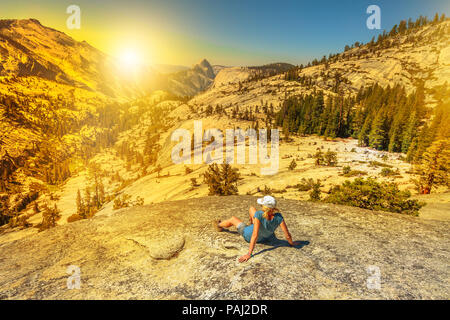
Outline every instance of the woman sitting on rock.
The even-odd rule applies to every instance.
[[[254,207],[250,207],[249,212],[249,218],[250,225],[247,225],[238,218],[234,216],[227,220],[221,221],[216,221],[215,225],[218,231],[223,231],[224,228],[228,228],[234,225],[237,229],[238,233],[242,235],[246,241],[250,243],[249,253],[239,258],[239,262],[244,262],[250,259],[256,243],[261,243],[271,239],[274,235],[276,229],[280,224],[287,240],[291,246],[295,245],[288,230],[287,226],[281,214],[276,207],[276,201],[274,197],[270,196],[266,196],[257,200],[258,204],[262,205],[262,210],[257,211]]]

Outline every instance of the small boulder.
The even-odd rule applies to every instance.
[[[149,253],[150,257],[156,260],[168,260],[174,257],[184,248],[185,240],[184,236],[180,235],[171,235],[163,234],[165,235],[147,236],[136,236],[128,240],[134,241],[143,247],[146,247]]]
[[[170,238],[160,239],[154,239],[148,246],[149,251],[150,255],[153,259],[160,260],[168,260],[174,257],[184,248],[185,240],[183,236],[174,236]]]

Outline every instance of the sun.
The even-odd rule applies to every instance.
[[[131,71],[136,69],[140,66],[141,62],[140,56],[139,55],[137,51],[132,49],[124,49],[119,55],[118,59],[121,67],[125,70]]]

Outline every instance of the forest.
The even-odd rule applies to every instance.
[[[450,144],[450,105],[449,101],[450,91],[446,84],[434,89],[434,97],[438,104],[433,108],[426,107],[424,90],[423,85],[419,85],[414,93],[407,94],[404,88],[399,85],[383,87],[375,84],[366,88],[361,88],[356,95],[346,98],[336,95],[325,98],[322,91],[318,91],[311,94],[292,97],[285,100],[280,111],[276,116],[276,124],[282,127],[285,137],[291,134],[304,135],[314,134],[328,138],[345,138],[352,137],[358,140],[360,146],[381,150],[405,154],[405,160],[415,164],[418,171],[427,176],[421,187],[422,193],[430,193],[431,185],[439,182],[448,185],[447,173],[450,160],[449,152]]]

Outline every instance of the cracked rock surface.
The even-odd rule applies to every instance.
[[[18,240],[0,243],[0,299],[348,299],[450,299],[449,248],[449,222],[427,220],[391,213],[373,212],[356,208],[280,199],[279,206],[295,241],[300,243],[294,248],[288,246],[280,229],[275,233],[278,239],[268,244],[257,244],[253,258],[241,265],[236,259],[247,252],[249,246],[234,229],[226,232],[216,232],[210,223],[215,219],[223,219],[233,215],[240,217],[246,223],[248,219],[248,207],[256,204],[256,198],[250,196],[206,197],[124,209],[112,213],[64,225]],[[79,266],[81,289],[67,289],[67,281],[70,276],[67,272],[69,266]],[[376,275],[372,270],[379,270],[380,289],[367,288]]]

